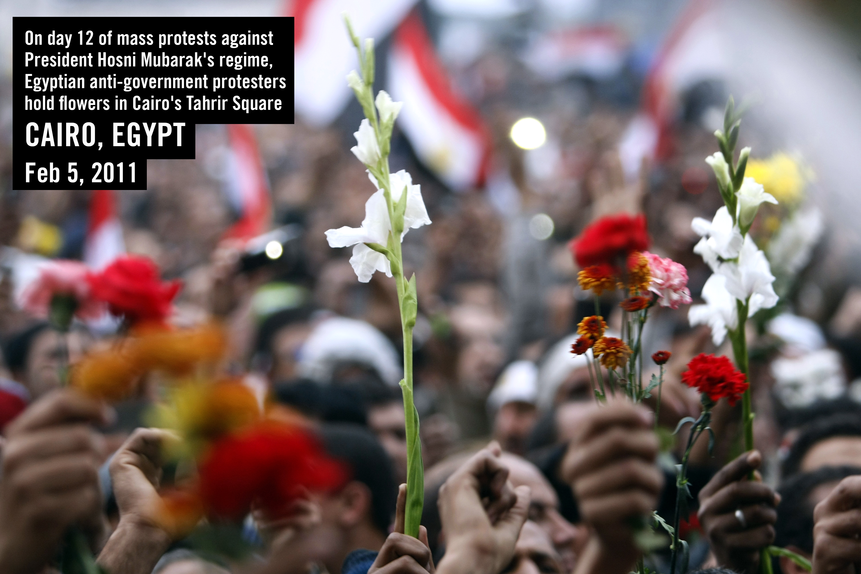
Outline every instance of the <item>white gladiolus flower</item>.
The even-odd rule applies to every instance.
[[[717,346],[722,345],[727,333],[727,329],[736,329],[738,324],[736,300],[726,289],[726,277],[715,272],[704,284],[701,295],[707,304],[695,305],[690,308],[688,316],[691,325],[707,324],[711,328],[713,342]]]
[[[380,123],[385,124],[395,120],[403,104],[400,102],[394,102],[386,91],[381,90],[376,97],[375,103],[380,116]]]
[[[734,225],[728,210],[725,206],[717,210],[712,223],[699,217],[692,220],[692,229],[702,238],[694,248],[694,252],[702,256],[705,262],[710,266],[713,271],[717,271],[720,262],[718,258],[727,259],[733,259],[737,257],[744,241],[738,227]]]
[[[738,217],[741,224],[744,228],[748,228],[754,219],[761,203],[766,202],[776,205],[778,202],[772,195],[765,192],[763,185],[756,182],[753,178],[745,177],[741,186],[737,193],[739,209]]]
[[[361,91],[364,87],[364,83],[358,74],[354,69],[346,77],[349,87],[355,91]]]
[[[739,254],[737,263],[733,262],[722,263],[719,268],[718,273],[726,278],[725,285],[727,291],[735,298],[743,302],[749,301],[749,315],[754,315],[758,310],[771,308],[778,303],[778,297],[773,288],[774,277],[771,273],[769,263],[764,253],[758,249],[752,238],[748,234],[744,240],[743,246]]]
[[[366,244],[373,243],[386,247],[388,243],[388,239],[392,226],[383,190],[379,189],[366,201],[365,216],[360,228],[343,227],[326,231],[328,243],[333,248],[354,246],[350,262],[361,283],[368,283],[375,271],[380,271],[391,277],[391,265],[386,256],[370,248]],[[431,223],[424,204],[419,185],[414,185],[408,172],[402,170],[389,176],[393,203],[397,203],[406,189],[407,199],[404,221],[404,230],[401,236],[401,241],[409,229],[415,229]],[[372,182],[377,185],[375,178],[370,176]]]
[[[385,246],[391,229],[391,224],[385,199],[382,191],[378,190],[367,200],[365,208],[366,214],[360,228],[343,227],[326,231],[327,240],[330,246],[334,248],[354,246],[353,253],[350,262],[360,281],[367,284],[375,271],[380,271],[391,277],[391,267],[387,258],[382,254],[367,247],[366,243],[374,243]]]
[[[712,168],[722,189],[732,189],[732,185],[730,176],[729,167],[722,153],[716,152],[705,160]]]
[[[374,129],[367,119],[363,119],[358,130],[354,135],[357,141],[358,145],[351,148],[352,153],[364,164],[368,166],[372,166],[377,164],[381,158],[381,153]]]
[[[407,190],[407,200],[404,218],[404,229],[401,240],[409,229],[415,229],[431,223],[420,190],[420,185],[413,185],[410,174],[403,169],[393,174],[390,174],[389,181],[393,204],[398,204],[405,189]],[[371,181],[379,188],[378,183],[373,175],[369,174]]]
[[[824,227],[822,215],[815,207],[798,211],[782,224],[780,228],[768,245],[768,258],[776,273],[790,275],[797,273],[808,263],[813,249],[820,238]]]

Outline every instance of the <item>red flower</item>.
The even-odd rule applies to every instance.
[[[667,363],[671,357],[671,352],[667,351],[658,351],[652,355],[652,359],[656,365],[663,365]]]
[[[571,352],[576,355],[583,355],[593,346],[594,342],[590,337],[581,337],[571,346]]]
[[[117,259],[101,272],[89,276],[88,280],[95,296],[107,303],[112,314],[116,316],[121,316],[134,323],[145,321],[163,322],[171,312],[171,303],[181,287],[181,282],[160,282],[158,267],[148,258],[137,256],[124,256]]]
[[[621,259],[625,259],[629,253],[636,251],[645,251],[649,246],[649,239],[644,215],[631,216],[626,213],[602,218],[588,226],[578,237],[571,241],[569,246],[580,268],[585,268],[593,265],[608,264],[618,268]]]
[[[634,296],[622,301],[619,305],[622,309],[628,312],[636,312],[648,308],[651,303],[651,298],[642,296]]]
[[[237,521],[249,512],[253,505],[258,505],[266,516],[273,519],[283,517],[304,489],[328,491],[341,485],[346,474],[341,465],[325,455],[317,440],[300,427],[270,421],[266,421],[234,435],[228,436],[214,443],[199,465],[201,499],[208,515]]]
[[[683,382],[689,386],[708,396],[714,403],[723,398],[727,398],[731,406],[734,406],[742,394],[747,390],[749,385],[744,374],[736,370],[731,361],[726,356],[719,356],[700,354],[688,363],[688,370],[683,373],[682,378]]]

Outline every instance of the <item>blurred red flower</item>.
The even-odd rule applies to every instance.
[[[594,344],[594,340],[589,337],[579,337],[576,341],[571,348],[571,352],[576,355],[582,355],[586,353]]]
[[[303,490],[326,491],[339,487],[346,478],[346,472],[340,463],[326,456],[319,442],[303,428],[266,420],[237,434],[227,436],[214,443],[199,465],[200,495],[209,516],[238,521],[254,507],[259,508],[269,520],[284,517],[289,511],[291,505],[301,494]]]
[[[702,394],[706,394],[714,403],[723,398],[727,398],[730,405],[734,406],[743,393],[747,390],[749,385],[744,374],[738,371],[727,357],[723,356],[707,355],[701,353],[688,363],[688,369],[682,375],[682,381],[688,386],[696,389]]]
[[[644,215],[631,216],[626,214],[621,214],[601,218],[590,225],[576,238],[570,242],[569,246],[580,269],[594,265],[607,264],[618,267],[621,262],[625,261],[630,252],[643,251],[649,248],[649,239]]]
[[[633,296],[622,301],[619,305],[622,309],[628,312],[635,312],[640,311],[649,307],[651,303],[651,298],[642,296]]]
[[[653,354],[651,358],[655,363],[657,365],[663,365],[667,363],[671,357],[672,353],[668,351],[662,351],[658,351]]]
[[[124,256],[116,259],[100,273],[91,274],[88,279],[94,295],[108,304],[109,311],[114,315],[123,317],[133,323],[148,321],[163,322],[171,313],[172,301],[182,286],[180,281],[161,282],[158,267],[148,258],[137,256]]]

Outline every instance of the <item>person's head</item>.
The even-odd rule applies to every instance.
[[[204,559],[199,555],[191,551],[182,549],[169,552],[162,557],[156,565],[152,574],[229,574],[228,570],[214,563]]]
[[[8,367],[14,379],[27,388],[33,400],[60,386],[60,367],[67,351],[70,365],[80,359],[93,342],[93,338],[88,331],[77,327],[62,337],[45,322],[39,322],[12,336],[6,344],[4,351]],[[66,348],[62,347],[65,342]]]
[[[559,500],[553,487],[535,465],[519,456],[503,452],[501,460],[510,470],[509,479],[514,487],[524,485],[529,486],[532,492],[528,518],[543,530],[548,536],[559,556],[560,561],[567,571],[573,571],[577,553],[585,544],[587,535],[586,530],[572,525],[559,513]]]
[[[271,381],[278,382],[293,379],[298,375],[296,367],[300,349],[310,334],[312,327],[311,322],[314,309],[310,307],[298,307],[277,311],[265,319],[258,329],[255,347],[255,360],[262,368],[268,372]]]
[[[799,472],[809,472],[827,466],[853,465],[861,466],[861,420],[851,415],[841,415],[813,422],[803,429],[790,447],[788,454],[782,465],[782,476],[786,479]]]
[[[502,570],[502,574],[537,574],[541,573],[554,574],[561,574],[570,570],[564,570],[560,558],[546,532],[534,522],[528,520],[524,525],[516,542],[514,556],[509,564]]]
[[[504,451],[522,455],[526,453],[527,442],[538,417],[536,404],[537,392],[537,369],[533,362],[527,361],[518,361],[509,365],[500,376],[487,401],[488,410],[493,417],[493,438],[499,442]]]
[[[595,401],[589,372],[588,359],[582,355],[571,355],[571,345],[578,339],[578,335],[573,334],[565,337],[551,347],[540,362],[537,381],[538,389],[538,407],[541,412],[546,412],[561,405],[572,405],[569,409],[576,409],[577,405],[587,408]]]
[[[405,483],[407,470],[407,448],[403,399],[400,390],[383,386],[376,386],[364,390],[366,398],[367,419],[368,425],[390,457],[394,465],[396,479],[398,483]]]
[[[779,490],[781,500],[778,506],[778,520],[775,526],[775,545],[789,549],[808,558],[812,557],[814,541],[813,536],[815,506],[827,497],[836,486],[846,477],[861,474],[861,468],[848,466],[826,466],[816,470],[797,474],[784,481]],[[783,574],[800,574],[804,572],[790,560],[781,558],[780,564]]]
[[[345,557],[354,550],[361,548],[378,550],[384,542],[394,515],[397,493],[392,464],[386,452],[369,430],[356,425],[323,425],[320,434],[327,452],[330,456],[346,465],[351,478],[344,487],[334,493],[313,495],[313,499],[320,506],[320,522],[315,528],[314,536],[319,536],[328,541],[326,554],[322,560],[330,574],[338,574]]]

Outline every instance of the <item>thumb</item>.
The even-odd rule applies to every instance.
[[[522,484],[514,490],[516,501],[509,511],[498,520],[495,529],[499,532],[506,534],[511,540],[512,545],[516,542],[523,525],[526,521],[531,500],[531,488]]]

